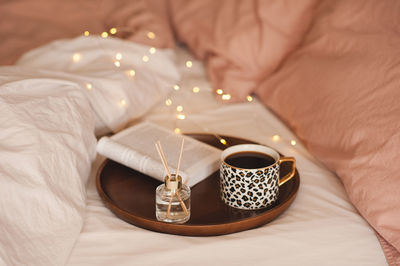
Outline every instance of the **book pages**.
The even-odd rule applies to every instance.
[[[169,130],[149,122],[144,122],[119,132],[111,137],[102,137],[97,144],[97,151],[104,156],[156,179],[162,181],[167,174],[154,144],[159,140],[161,144],[171,173],[175,175],[179,156],[182,138],[186,138],[182,156],[179,174],[182,176],[183,182],[187,182],[187,186],[193,186],[207,177],[211,174],[219,169],[219,165],[221,150],[190,137],[176,134]]]

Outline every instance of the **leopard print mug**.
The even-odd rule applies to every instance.
[[[232,146],[224,150],[221,155],[220,174],[220,191],[221,199],[228,205],[235,208],[250,210],[258,209],[268,207],[275,203],[279,195],[279,187],[291,179],[295,173],[295,159],[292,157],[281,157],[278,152],[266,146],[254,144],[243,144]],[[227,163],[226,159],[231,155],[246,152],[254,152],[267,155],[273,159],[273,163],[265,167],[250,169],[236,167]],[[280,179],[280,165],[284,162],[292,162],[291,172]]]

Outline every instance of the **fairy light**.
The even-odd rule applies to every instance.
[[[172,104],[172,100],[171,99],[167,99],[165,102],[165,103],[167,106],[171,106]]]
[[[276,134],[277,135],[273,135],[272,138],[272,140],[276,142],[280,140],[280,136]]]
[[[156,48],[155,47],[151,47],[149,50],[150,55],[151,54],[155,54],[156,52]]]
[[[122,54],[118,52],[115,56],[115,57],[117,60],[121,60],[122,58]]]
[[[115,34],[117,33],[117,29],[114,27],[109,30],[110,34],[114,35]]]
[[[180,105],[176,107],[176,109],[178,112],[182,112],[183,110],[183,106]]]
[[[132,70],[128,70],[127,74],[131,77],[134,77],[136,74],[135,70],[131,69]]]
[[[223,94],[223,90],[221,89],[217,89],[216,92],[218,95],[222,95]]]
[[[221,138],[220,140],[220,144],[221,143],[224,145],[228,144],[227,143],[227,141],[225,139]]]
[[[122,99],[120,102],[121,106],[124,107],[125,107],[127,103],[126,104],[126,100]]]
[[[102,38],[107,38],[108,37],[108,33],[106,32],[102,32],[101,35]]]
[[[148,38],[153,40],[153,38],[154,40],[156,36],[154,32],[149,31],[147,34],[147,36]]]
[[[187,117],[183,114],[178,114],[176,117],[178,119],[183,120]]]
[[[90,32],[89,31],[85,31],[84,33],[84,37],[85,35],[86,37],[90,35]]]
[[[298,143],[294,140],[291,140],[290,143],[293,147],[294,146]]]
[[[145,55],[142,57],[142,61],[144,62],[148,62],[149,61],[149,57]]]
[[[175,128],[174,131],[176,134],[181,134],[181,129],[179,128]]]
[[[231,99],[231,95],[229,94],[223,94],[222,96],[222,100],[230,100]]]
[[[249,95],[246,97],[248,102],[252,102],[253,101],[253,97]]]
[[[187,60],[185,64],[187,68],[191,68],[193,65],[192,61],[188,60]]]
[[[120,67],[121,65],[120,61],[115,60],[114,63],[114,64],[116,67]]]
[[[200,90],[200,88],[196,86],[195,87],[194,86],[192,90],[194,93],[198,93]]]
[[[91,83],[86,83],[86,88],[89,90],[91,90],[93,87]]]
[[[79,62],[81,59],[81,55],[78,53],[74,53],[72,57],[73,62]]]
[[[181,88],[179,86],[175,84],[173,87],[175,91],[177,91]]]

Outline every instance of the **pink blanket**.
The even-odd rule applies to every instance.
[[[286,121],[314,154],[341,178],[351,200],[365,218],[378,233],[388,261],[392,265],[400,264],[400,176],[400,165],[396,160],[400,144],[400,89],[400,2],[396,0],[357,0],[287,1],[182,1],[171,1],[172,20],[178,38],[186,43],[196,56],[206,61],[209,75],[215,89],[221,89],[235,100],[242,100],[252,93],[256,93],[265,104]]]
[[[0,65],[12,64],[25,52],[53,40],[74,37],[88,31],[92,34],[100,34],[105,31],[109,31],[111,27],[116,27],[119,31],[116,36],[157,47],[174,47],[174,41],[165,11],[166,2],[154,0],[149,1],[137,0],[133,2],[128,0],[84,0],[74,1],[52,0],[14,0],[12,1],[0,1]],[[147,32],[155,33],[154,38],[148,38]]]

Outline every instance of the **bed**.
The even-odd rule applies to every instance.
[[[398,265],[399,227],[398,166],[393,159],[399,146],[399,109],[396,100],[398,95],[399,71],[398,30],[391,22],[398,21],[400,6],[389,1],[349,4],[345,1],[303,1],[291,6],[253,2],[249,5],[237,2],[233,4],[189,1],[151,2],[136,5],[132,12],[152,8],[152,15],[163,23],[140,16],[141,20],[130,19],[128,25],[140,28],[135,34],[113,37],[122,26],[114,19],[106,35],[82,32],[81,36],[41,43],[44,37],[32,46],[19,49],[25,53],[17,61],[8,53],[4,64],[15,63],[0,67],[0,137],[1,215],[0,262],[5,265],[198,265]],[[271,222],[257,228],[227,235],[207,237],[191,237],[160,233],[137,227],[120,219],[105,206],[96,188],[96,175],[105,158],[95,153],[97,137],[111,134],[143,121],[150,121],[178,133],[206,133],[216,136],[227,135],[246,139],[272,147],[287,156],[294,156],[300,176],[300,186],[296,199],[286,211]],[[242,25],[247,30],[252,21],[244,15],[253,10],[266,10],[268,16],[258,15],[262,19],[274,17],[282,8],[288,14],[290,27],[277,29],[270,20],[257,32],[240,30]],[[1,5],[1,11],[11,10],[11,3]],[[366,23],[374,9],[375,23]],[[256,43],[256,48],[243,41],[250,39]],[[218,37],[229,38],[228,47]],[[206,14],[214,19],[201,23]],[[255,37],[268,35],[270,42]],[[175,37],[185,44],[173,45]],[[358,15],[345,20],[353,11]],[[237,22],[237,27],[226,27]],[[377,42],[383,49],[376,49]]]

